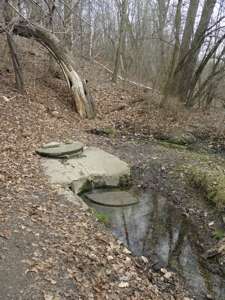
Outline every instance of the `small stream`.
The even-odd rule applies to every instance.
[[[215,263],[211,263],[205,260],[202,255],[202,251],[199,246],[198,229],[176,208],[167,201],[167,199],[158,194],[146,193],[138,195],[139,203],[134,205],[123,207],[114,207],[99,205],[89,200],[84,195],[83,197],[86,203],[100,213],[107,216],[113,234],[121,241],[136,255],[150,257],[153,262],[153,268],[158,271],[162,267],[166,267],[171,270],[177,272],[185,281],[188,288],[192,291],[195,298],[199,300],[208,299],[206,295],[211,295],[211,299],[220,300],[225,300],[225,277],[218,275],[219,266]],[[93,193],[99,193],[102,192],[98,190]]]

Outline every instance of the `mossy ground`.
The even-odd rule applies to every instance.
[[[183,150],[187,150],[187,146],[179,144],[172,143],[168,141],[160,141],[157,143],[164,147],[171,149],[176,149],[181,151]]]
[[[167,141],[160,141],[158,144],[163,147],[168,148],[168,151],[176,150],[178,156],[178,160],[175,164],[174,168],[170,174],[176,175],[175,177],[182,175],[186,180],[187,183],[193,187],[201,191],[204,197],[213,204],[220,210],[225,210],[225,159],[218,155],[208,152],[206,148],[200,144],[196,149],[189,146],[179,145],[171,143]]]
[[[207,200],[216,205],[219,210],[223,210],[225,207],[225,161],[222,159],[218,159],[216,156],[203,153],[197,153],[186,151],[183,164],[177,166],[177,171],[181,172],[181,170],[186,176],[188,183],[195,188],[201,191]]]
[[[215,229],[215,231],[213,233],[214,238],[218,240],[222,240],[225,236],[225,231],[222,229]]]
[[[109,218],[106,214],[98,212],[95,210],[94,209],[94,214],[97,220],[102,223],[106,225],[110,224],[109,223]]]
[[[188,169],[188,178],[191,184],[196,187],[201,189],[204,193],[207,199],[215,204],[216,204],[217,207],[221,209],[225,207],[225,176],[224,172],[225,171],[220,168],[210,169],[200,166],[193,166]]]

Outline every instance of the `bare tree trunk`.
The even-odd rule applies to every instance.
[[[83,3],[81,0],[79,9],[80,11],[80,17],[79,21],[80,33],[80,53],[82,57],[84,50],[83,52],[84,48],[84,43],[83,28],[82,18],[83,10]]]
[[[22,1],[20,0],[18,0],[18,8],[20,13],[23,14]]]
[[[158,70],[158,76],[159,80],[162,80],[164,77],[166,68],[165,57],[165,51],[164,34],[166,23],[170,0],[157,0],[157,10],[158,28],[157,28],[159,40],[160,58],[160,60]]]
[[[18,57],[15,43],[11,34],[9,33],[7,33],[7,40],[10,51],[11,56],[14,70],[15,74],[16,83],[16,87],[20,92],[24,92],[24,82],[22,70]]]
[[[193,106],[194,102],[193,101],[194,97],[193,97],[196,84],[202,73],[204,69],[209,61],[213,56],[224,40],[225,38],[225,34],[216,41],[213,47],[201,62],[192,77],[191,83],[190,81],[189,94],[188,93],[187,98],[186,102],[187,106]],[[219,63],[221,58],[219,56],[218,59],[218,65]],[[220,53],[223,55],[224,54],[224,50]]]
[[[93,46],[94,30],[94,28],[92,23],[91,21],[90,32],[89,47],[89,59],[90,59],[92,58]]]
[[[94,24],[91,11],[92,11],[93,7],[92,8],[91,0],[89,0],[88,4],[89,6],[88,10],[89,16],[90,30],[89,45],[89,49],[88,54],[90,60],[92,58],[93,46],[94,30]]]
[[[121,17],[119,33],[119,39],[118,44],[115,61],[114,69],[112,79],[112,81],[116,83],[118,78],[120,63],[120,59],[123,46],[124,42],[125,35],[126,19],[128,4],[128,0],[124,0],[122,1],[121,10]]]
[[[74,37],[73,31],[74,17],[74,11],[79,3],[81,1],[79,0],[64,0],[64,21],[66,33],[65,32],[65,37],[66,45],[70,51],[71,51],[73,47]]]
[[[197,12],[199,4],[199,0],[191,0],[189,6],[183,35],[181,43],[179,56],[178,63],[181,64],[183,63],[190,49],[191,39],[193,35]],[[174,94],[177,94],[179,89],[179,85],[181,80],[181,72],[177,72],[179,73],[175,74],[175,78],[174,83],[172,88]]]
[[[175,21],[175,34],[174,32],[175,40],[175,44],[172,59],[170,71],[170,75],[169,76],[170,78],[173,77],[179,54],[180,46],[180,40],[181,22],[181,11],[182,1],[184,0],[178,0],[177,8],[176,12]]]
[[[204,36],[208,27],[216,2],[216,0],[206,0],[204,6],[201,17],[200,22],[192,42],[189,54],[186,59],[186,61],[183,66],[181,70],[180,75],[178,86],[179,86],[178,93],[178,94],[183,102],[185,102],[193,75],[194,71],[196,67],[198,57],[202,46],[204,42]]]
[[[95,111],[93,101],[87,89],[86,84],[84,85],[80,78],[76,72],[74,66],[73,61],[67,49],[65,48],[64,43],[60,42],[56,36],[47,31],[41,27],[37,25],[31,24],[25,21],[21,21],[18,23],[14,24],[13,33],[27,38],[31,38],[32,37],[46,48],[53,56],[57,62],[60,66],[65,76],[68,85],[72,93],[73,99],[73,103],[77,112],[78,112],[81,117],[86,118],[93,118],[95,115]]]
[[[48,27],[53,34],[54,34],[54,17],[55,7],[56,9],[55,4],[55,0],[49,0],[48,7]],[[49,72],[53,74],[54,74],[54,61],[52,56],[49,52]]]
[[[216,2],[216,0],[205,0],[204,5],[198,27],[191,43],[191,37],[193,33],[194,27],[199,1],[197,0],[191,0],[189,8],[186,23],[179,55],[179,61],[176,63],[175,68],[170,81],[169,86],[167,90],[174,95],[179,97],[182,102],[186,102],[188,94],[190,93],[190,89],[193,78],[197,64],[200,51],[203,44],[205,40],[205,37],[209,24]]]
[[[174,34],[175,38],[175,44],[173,52],[172,59],[170,67],[169,74],[166,85],[165,84],[164,96],[160,105],[162,107],[166,105],[167,104],[168,96],[168,95],[172,93],[171,86],[171,82],[174,76],[174,74],[178,59],[180,47],[180,39],[181,19],[181,11],[182,1],[184,0],[178,0],[177,9],[176,8],[175,25],[174,24],[175,32]]]
[[[9,48],[12,61],[15,74],[16,83],[16,87],[19,91],[24,92],[24,83],[22,69],[19,60],[17,52],[16,45],[10,32],[6,31],[7,40]],[[10,22],[12,18],[12,12],[11,8],[8,3],[8,0],[5,0],[4,7],[4,15],[5,23],[7,26]]]
[[[185,25],[184,31],[181,44],[179,57],[179,61],[181,61],[184,59],[188,52],[190,48],[191,39],[193,35],[197,12],[199,4],[199,0],[191,0],[189,6],[186,20]]]

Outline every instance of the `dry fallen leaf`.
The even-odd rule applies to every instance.
[[[129,287],[129,283],[127,282],[121,282],[119,285],[120,288],[128,288]]]
[[[100,72],[96,82],[92,72],[94,68],[87,65],[85,73],[89,75],[93,89],[99,116],[94,120],[82,120],[72,111],[65,93],[63,81],[49,78],[45,81],[36,79],[32,68],[25,68],[32,66],[32,62],[24,63],[24,75],[27,79],[26,93],[22,95],[12,89],[12,74],[1,76],[0,85],[0,90],[10,101],[0,101],[0,110],[1,132],[0,136],[1,160],[1,166],[0,191],[5,199],[1,203],[1,223],[4,216],[10,216],[12,223],[8,226],[12,233],[15,227],[17,231],[15,239],[19,237],[23,262],[27,264],[27,272],[34,272],[34,276],[29,276],[35,286],[39,284],[45,286],[44,300],[60,300],[59,296],[51,292],[52,285],[62,293],[63,299],[74,299],[75,292],[78,299],[117,299],[121,288],[131,288],[123,290],[124,298],[129,299],[131,292],[135,289],[135,299],[153,299],[152,292],[158,288],[150,284],[148,276],[138,267],[127,250],[108,233],[104,233],[97,227],[90,213],[84,212],[62,198],[48,182],[41,171],[40,166],[40,158],[34,155],[35,150],[42,144],[55,140],[70,139],[82,140],[86,144],[95,145],[113,151],[115,146],[110,139],[87,134],[86,130],[97,127],[118,127],[118,134],[115,138],[116,145],[122,145],[131,138],[139,138],[144,135],[154,134],[157,130],[165,131],[175,123],[166,118],[162,118],[156,109],[150,111],[150,115],[144,111],[139,103],[130,104],[131,100],[137,99],[141,95],[133,89],[120,89],[119,84],[113,87],[101,85],[106,80],[106,74]],[[38,72],[46,62],[46,57],[38,50]],[[115,280],[128,272],[132,280]],[[121,106],[125,106],[123,110],[105,113]],[[143,163],[139,157],[134,157],[137,163]],[[47,110],[48,106],[53,113],[52,116]],[[41,297],[33,296],[38,299],[43,299],[43,292]],[[13,251],[15,243],[8,251]],[[15,97],[20,101],[11,101]],[[35,82],[35,87],[29,82]],[[169,294],[174,295],[173,289]],[[70,283],[74,281],[74,288]],[[44,262],[38,261],[40,257]],[[71,285],[71,291],[67,289]]]
[[[49,293],[44,293],[44,300],[60,300],[60,297],[57,295],[53,295]]]
[[[132,254],[132,253],[129,249],[125,248],[123,249],[123,253],[128,254]]]

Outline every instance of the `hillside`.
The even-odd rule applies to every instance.
[[[160,96],[156,93],[152,94],[120,82],[117,86],[111,83],[110,76],[99,67],[84,60],[77,59],[78,72],[88,80],[97,108],[97,117],[93,120],[82,120],[72,109],[68,92],[63,78],[57,78],[46,71],[48,56],[37,48],[33,51],[23,47],[23,62],[26,78],[26,94],[19,94],[14,87],[14,76],[11,65],[4,62],[0,67],[0,100],[1,122],[0,142],[1,156],[0,181],[1,204],[0,211],[1,226],[0,231],[0,254],[1,264],[0,287],[2,300],[13,299],[120,299],[188,299],[182,281],[175,274],[168,280],[160,270],[153,272],[151,258],[135,257],[127,250],[93,214],[67,201],[60,196],[58,189],[51,186],[43,174],[40,164],[40,159],[34,152],[42,144],[53,141],[77,140],[89,145],[98,146],[126,160],[134,168],[134,182],[141,188],[149,187],[156,191],[164,192],[167,197],[175,190],[175,201],[178,207],[182,205],[184,191],[176,187],[176,182],[166,180],[172,166],[184,158],[175,150],[158,145],[153,138],[159,138],[176,129],[189,130],[199,138],[208,138],[212,146],[223,148],[222,143],[214,140],[221,114],[213,112],[209,115],[196,112],[191,115],[185,110],[178,115],[174,110],[162,111],[158,106]],[[194,214],[202,214],[198,210],[194,204]],[[194,203],[186,203],[191,208]]]
[[[116,88],[112,86],[105,73],[97,69],[98,75],[93,76],[90,72],[92,66],[79,69],[89,75],[88,78],[91,83],[94,96],[99,113],[97,119],[92,121],[82,120],[72,111],[64,81],[44,75],[45,71],[43,67],[46,58],[26,53],[26,79],[27,83],[26,94],[22,95],[17,92],[14,87],[14,77],[11,67],[2,66],[0,74],[1,146],[1,168],[0,172],[1,198],[1,206],[0,210],[1,224],[0,242],[1,246],[1,271],[0,286],[1,292],[0,299],[119,299],[172,299],[171,293],[178,299],[183,299],[181,290],[177,282],[177,290],[174,294],[174,286],[163,293],[157,287],[154,282],[160,276],[145,271],[145,262],[130,255],[95,218],[90,212],[83,210],[64,200],[47,182],[40,169],[39,158],[35,153],[35,149],[44,143],[57,140],[63,141],[69,139],[79,140],[89,145],[99,145],[113,153],[117,143],[124,143],[121,135],[109,143],[107,139],[86,133],[88,129],[107,126],[123,125],[129,101],[133,99],[133,91],[124,87]],[[119,107],[121,104],[126,106],[125,111],[109,113],[115,108]],[[34,70],[30,63],[34,59],[36,63]],[[123,276],[127,277],[128,282],[123,285]]]

